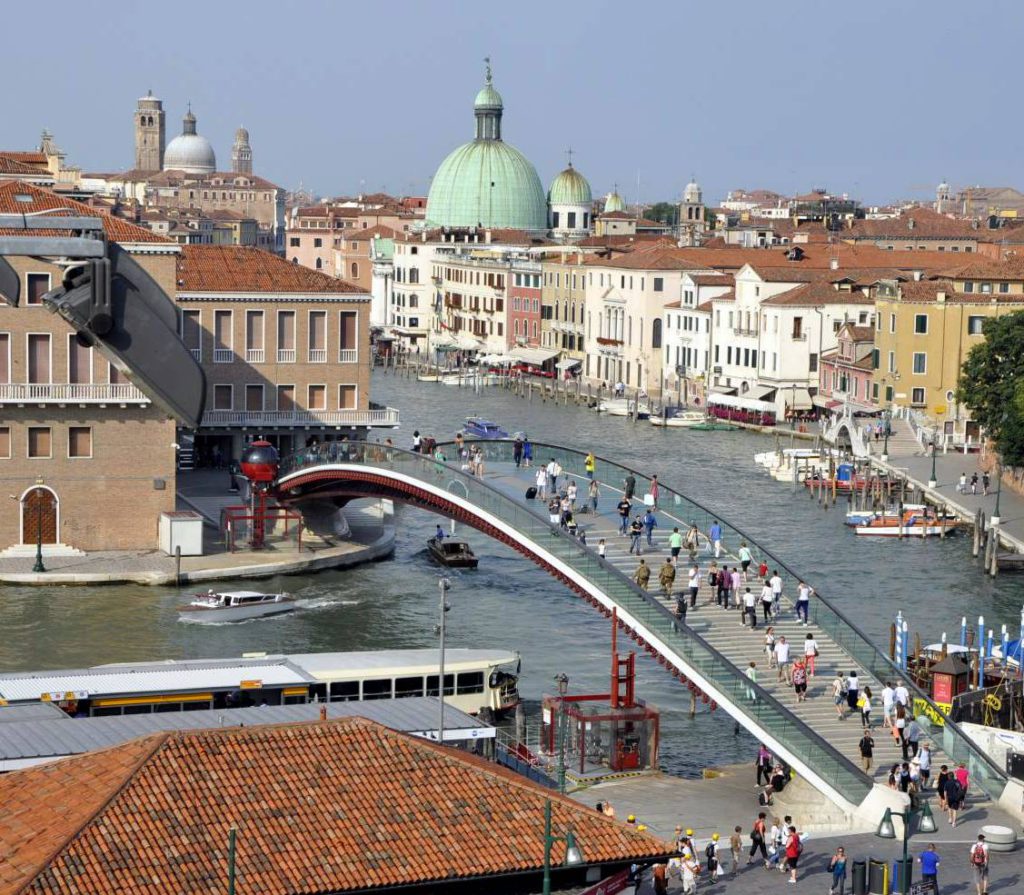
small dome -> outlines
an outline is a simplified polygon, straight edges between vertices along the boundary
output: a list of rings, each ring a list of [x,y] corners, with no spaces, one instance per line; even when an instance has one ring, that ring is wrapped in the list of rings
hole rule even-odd
[[[197,134],[183,134],[174,138],[166,147],[163,166],[165,170],[180,170],[189,173],[211,173],[216,171],[216,160],[213,148],[207,139]]]
[[[611,193],[607,194],[605,198],[604,211],[606,213],[618,212],[625,211],[625,203],[623,199],[616,190]]]
[[[585,177],[578,172],[570,163],[568,167],[558,174],[552,182],[549,190],[548,199],[550,205],[590,205],[592,201],[591,187]]]
[[[497,90],[488,82],[477,94],[474,103],[474,108],[503,108],[503,101],[501,96]]]
[[[196,118],[189,108],[183,119],[182,134],[174,138],[165,149],[163,170],[179,170],[189,173],[211,173],[216,171],[216,160],[213,148],[207,139],[197,134],[196,125]]]
[[[250,139],[248,130],[244,127],[240,127],[236,130],[235,139],[236,142],[240,142],[248,143]]]
[[[702,192],[700,187],[696,180],[692,180],[685,186],[683,194],[684,202],[691,203],[700,203],[702,198]]]

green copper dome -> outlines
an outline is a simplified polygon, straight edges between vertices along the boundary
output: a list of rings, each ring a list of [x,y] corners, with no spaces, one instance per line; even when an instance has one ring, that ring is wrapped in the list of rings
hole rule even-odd
[[[578,172],[570,163],[568,167],[557,175],[551,185],[548,196],[549,203],[552,207],[558,205],[589,205],[593,202],[591,188],[585,177]]]
[[[505,228],[539,231],[547,230],[547,205],[542,185],[535,169],[524,155],[501,139],[502,99],[491,83],[491,73],[488,65],[485,87],[477,94],[474,106],[476,136],[474,140],[457,148],[446,157],[434,175],[428,195],[426,218],[429,226]]]
[[[605,200],[604,211],[607,213],[625,211],[625,203],[623,199],[616,190],[607,195]]]

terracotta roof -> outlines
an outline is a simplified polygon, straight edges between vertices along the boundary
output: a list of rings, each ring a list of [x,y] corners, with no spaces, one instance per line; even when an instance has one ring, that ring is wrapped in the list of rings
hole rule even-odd
[[[970,222],[951,218],[923,206],[905,211],[899,217],[883,219],[858,219],[838,234],[841,238],[902,239],[938,239],[947,238],[977,239],[979,232]]]
[[[372,227],[362,229],[356,228],[352,228],[341,233],[341,237],[346,240],[369,239],[377,237],[392,238],[396,237],[396,231],[392,228],[382,224],[378,224]]]
[[[874,305],[874,299],[867,293],[859,290],[849,291],[837,289],[824,278],[817,281],[802,284],[784,292],[763,300],[762,306],[818,306],[828,304],[857,304]]]
[[[65,216],[82,215],[102,218],[104,230],[108,238],[119,243],[161,243],[168,244],[166,240],[147,229],[110,215],[97,215],[95,210],[84,204],[31,184],[20,182],[8,182],[0,185],[0,213],[26,214],[52,210],[55,215]],[[66,235],[67,231],[33,231],[37,235]],[[0,231],[9,236],[25,235],[24,231]],[[30,197],[31,201],[23,201],[15,197]]]
[[[5,156],[25,164],[37,166],[47,166],[47,155],[39,151],[20,151],[0,150],[0,156]]]
[[[629,220],[636,220],[636,215],[621,211],[614,211],[610,212],[603,212],[598,217],[602,219]]]
[[[846,327],[849,331],[854,342],[874,342],[875,330],[871,327],[846,324]]]
[[[733,282],[732,278],[720,273],[716,274],[688,274],[689,278],[695,285],[702,286],[718,286],[727,285]]]
[[[177,265],[177,287],[180,292],[238,292],[261,293],[333,293],[366,294],[364,290],[353,284],[301,265],[291,263],[278,256],[254,247],[199,245],[183,246]]]
[[[47,170],[21,161],[9,154],[0,153],[0,175],[12,175],[31,176],[37,178],[46,178],[53,179],[53,175]]]
[[[999,293],[957,292],[953,281],[946,279],[903,283],[899,284],[900,296],[902,300],[912,302],[934,302],[939,293],[945,293],[945,301],[954,304],[966,304],[985,305],[993,303],[1002,303],[1019,304],[1024,303],[1024,292]]]
[[[229,826],[237,827],[236,861],[238,890],[266,895],[309,895],[379,887],[425,885],[454,878],[468,880],[541,870],[544,852],[543,830],[544,802],[550,798],[555,834],[572,827],[588,863],[619,863],[670,856],[672,846],[475,756],[395,732],[358,717],[326,722],[202,731],[177,731],[148,737],[117,747],[0,776],[0,883],[4,891],[42,895],[165,895],[205,895],[224,881]],[[555,846],[552,859],[560,864],[564,846]]]
[[[702,303],[699,307],[703,308],[706,304],[709,310],[713,305],[714,302],[727,301],[735,301],[735,289],[731,289]]]
[[[983,258],[972,259],[955,266],[950,266],[942,273],[952,278],[961,279],[1016,280],[1024,279],[1024,257],[1011,256],[1005,260],[999,260]]]

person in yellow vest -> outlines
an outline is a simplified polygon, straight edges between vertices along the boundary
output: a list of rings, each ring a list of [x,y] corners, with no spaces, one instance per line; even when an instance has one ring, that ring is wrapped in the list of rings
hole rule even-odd
[[[585,459],[585,471],[588,479],[593,480],[596,468],[596,458],[592,451],[589,451]]]

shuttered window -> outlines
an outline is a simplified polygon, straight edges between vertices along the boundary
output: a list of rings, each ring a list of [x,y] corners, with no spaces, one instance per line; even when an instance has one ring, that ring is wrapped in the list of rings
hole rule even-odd
[[[50,354],[50,334],[28,334],[28,363],[29,383],[42,384],[51,383]]]
[[[30,427],[28,430],[28,454],[29,458],[51,458],[51,431],[49,427]]]
[[[92,435],[90,427],[70,426],[68,432],[68,454],[69,458],[90,458],[92,455]]]

